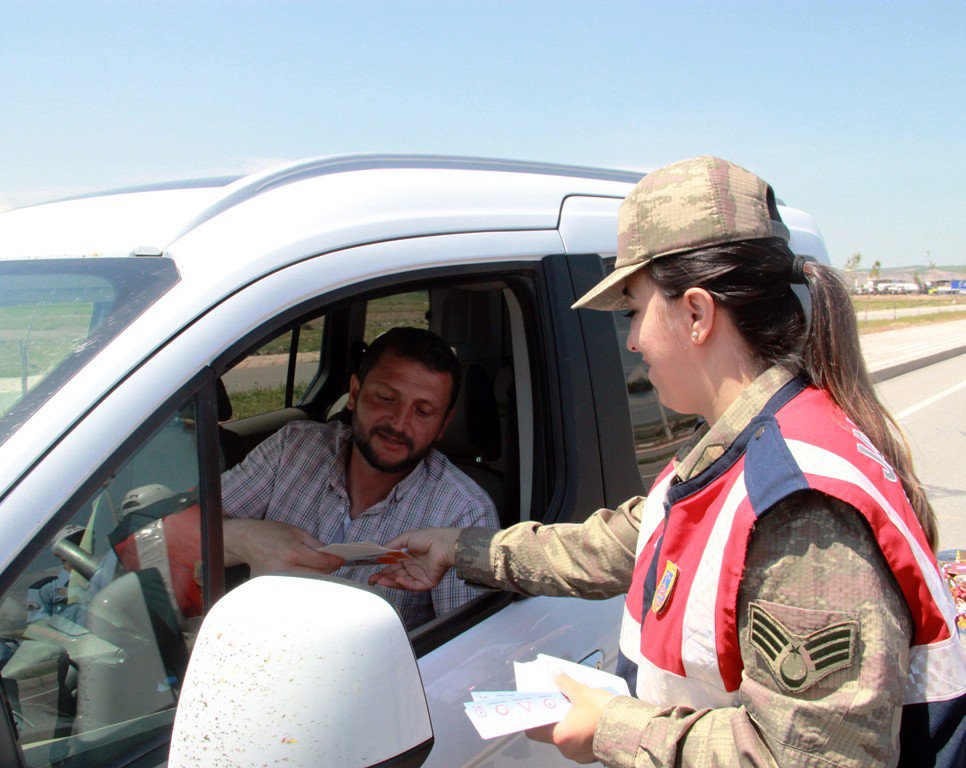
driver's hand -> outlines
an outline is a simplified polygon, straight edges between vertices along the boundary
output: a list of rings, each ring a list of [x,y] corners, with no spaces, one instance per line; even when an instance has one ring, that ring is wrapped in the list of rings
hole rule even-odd
[[[315,551],[324,544],[297,526],[276,521],[236,519],[224,519],[225,566],[247,563],[253,576],[278,571],[288,571],[306,573],[331,573],[341,567],[344,561],[339,557]]]

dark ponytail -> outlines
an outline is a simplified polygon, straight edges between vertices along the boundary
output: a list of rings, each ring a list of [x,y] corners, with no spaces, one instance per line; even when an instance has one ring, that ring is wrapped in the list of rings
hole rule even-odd
[[[813,383],[829,392],[830,396],[879,450],[896,472],[931,547],[935,551],[938,544],[938,532],[935,514],[914,471],[910,448],[904,434],[895,419],[878,398],[860,348],[857,321],[848,289],[838,273],[830,267],[812,262],[804,268],[812,305],[812,322],[805,350],[805,371]]]
[[[802,307],[790,286],[796,258],[781,239],[766,239],[740,242],[655,260],[646,268],[649,277],[669,300],[681,296],[688,287],[705,288],[724,309],[764,367],[780,363],[829,393],[830,397],[874,444],[896,472],[933,551],[937,545],[937,526],[934,512],[914,472],[908,443],[894,418],[879,401],[861,351],[857,323],[849,291],[835,269],[812,261],[799,268],[798,280],[803,276],[811,299],[811,320],[807,323]]]

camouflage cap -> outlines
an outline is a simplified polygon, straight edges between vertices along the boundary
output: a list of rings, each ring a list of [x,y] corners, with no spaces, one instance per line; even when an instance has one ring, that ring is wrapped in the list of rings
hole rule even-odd
[[[788,241],[790,230],[781,222],[772,187],[748,170],[720,158],[704,156],[667,165],[645,176],[626,197],[619,210],[618,223],[618,257],[613,272],[578,300],[572,307],[614,311],[626,307],[623,289],[626,278],[655,259],[737,241],[778,237]]]

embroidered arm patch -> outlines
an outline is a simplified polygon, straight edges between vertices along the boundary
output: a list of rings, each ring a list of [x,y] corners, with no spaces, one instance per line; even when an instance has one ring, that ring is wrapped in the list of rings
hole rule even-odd
[[[756,603],[750,603],[748,631],[750,641],[769,669],[778,685],[786,691],[793,693],[804,691],[833,672],[849,667],[853,663],[858,632],[858,622],[854,620],[839,621],[804,636],[798,635],[789,630],[768,611]]]

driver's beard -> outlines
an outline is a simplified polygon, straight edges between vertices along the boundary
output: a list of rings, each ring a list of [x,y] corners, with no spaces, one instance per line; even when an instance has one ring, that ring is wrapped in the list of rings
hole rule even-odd
[[[378,471],[390,474],[396,474],[412,470],[428,453],[432,447],[432,443],[420,452],[412,452],[405,458],[395,463],[386,463],[379,458],[371,444],[371,435],[384,430],[376,427],[368,436],[364,435],[356,413],[352,414],[352,427],[353,441],[368,464]],[[397,434],[386,429],[388,434],[395,436]]]

